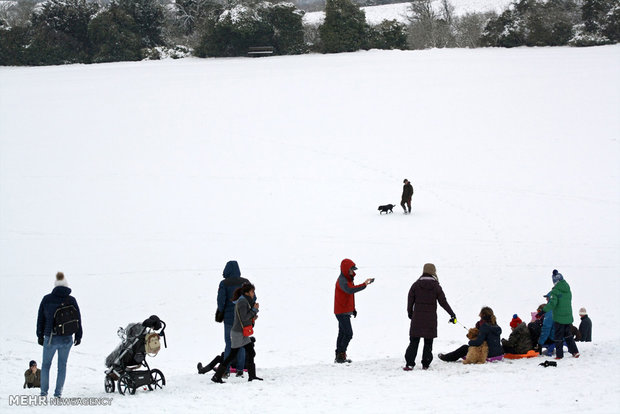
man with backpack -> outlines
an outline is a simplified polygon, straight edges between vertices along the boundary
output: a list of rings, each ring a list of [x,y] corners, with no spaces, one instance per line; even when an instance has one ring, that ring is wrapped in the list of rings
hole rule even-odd
[[[50,369],[54,355],[58,350],[58,370],[54,397],[61,397],[66,375],[66,365],[71,346],[80,344],[82,336],[82,328],[80,312],[76,299],[70,295],[71,291],[63,273],[59,271],[56,275],[55,286],[51,293],[43,297],[38,311],[37,330],[38,343],[43,346],[43,351],[41,375],[41,396],[47,396],[49,385],[49,377]]]

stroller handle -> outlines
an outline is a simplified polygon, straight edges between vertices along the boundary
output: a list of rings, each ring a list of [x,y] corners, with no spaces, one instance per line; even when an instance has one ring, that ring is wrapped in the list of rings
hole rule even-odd
[[[167,345],[165,333],[166,323],[162,320],[160,320],[163,326],[160,331],[160,336],[162,336],[164,340],[164,347],[167,348]]]

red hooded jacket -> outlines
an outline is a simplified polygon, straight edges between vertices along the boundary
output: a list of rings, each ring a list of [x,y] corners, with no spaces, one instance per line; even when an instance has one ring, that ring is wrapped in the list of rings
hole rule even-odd
[[[335,285],[334,313],[339,314],[352,313],[355,309],[355,299],[354,294],[366,288],[366,284],[354,285],[353,280],[355,273],[353,273],[353,276],[349,275],[350,269],[356,265],[351,259],[344,259],[341,263],[341,273]]]

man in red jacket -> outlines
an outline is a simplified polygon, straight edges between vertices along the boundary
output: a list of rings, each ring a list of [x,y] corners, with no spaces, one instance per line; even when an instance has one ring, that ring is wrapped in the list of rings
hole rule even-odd
[[[355,271],[357,268],[352,260],[348,259],[344,259],[341,263],[341,272],[335,286],[335,291],[334,312],[339,324],[339,331],[337,339],[335,363],[340,363],[351,362],[347,357],[346,353],[348,345],[352,338],[353,334],[351,323],[351,316],[356,317],[357,313],[355,306],[355,299],[354,294],[366,288],[375,279],[369,278],[361,285],[354,285]]]

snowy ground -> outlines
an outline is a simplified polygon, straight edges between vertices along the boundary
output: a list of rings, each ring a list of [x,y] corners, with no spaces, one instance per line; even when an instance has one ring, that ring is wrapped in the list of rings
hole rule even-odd
[[[375,25],[380,23],[384,20],[396,20],[403,23],[408,23],[408,16],[410,16],[410,2],[363,7],[361,8],[365,12],[367,23]],[[454,7],[454,13],[458,16],[464,15],[468,13],[479,12],[494,11],[500,13],[508,7],[512,0],[457,0],[451,2]],[[309,12],[304,15],[304,24],[321,24],[325,18],[325,14],[322,10],[318,12]],[[440,0],[435,0],[434,5],[437,10],[440,10]]]
[[[95,411],[228,412],[241,406],[243,412],[477,412],[619,412],[620,406],[617,320],[620,261],[620,110],[619,46],[580,49],[557,48],[358,52],[351,54],[169,61],[32,68],[0,68],[0,302],[2,311],[0,347],[0,412],[10,410],[9,395],[36,394],[21,387],[28,361],[42,359],[35,335],[36,312],[41,297],[51,290],[55,271],[64,271],[84,314],[84,340],[71,353],[64,397],[104,397],[104,357],[117,346],[116,328],[156,313],[168,323],[168,347],[150,362],[168,377],[165,390],[122,397],[116,392],[111,407],[91,407]],[[581,359],[565,358],[556,369],[538,367],[542,359],[470,366],[434,361],[430,371],[401,371],[407,340],[406,293],[426,262],[434,262],[448,300],[462,323],[472,326],[482,305],[492,306],[506,335],[511,314],[530,315],[551,287],[551,269],[559,268],[573,288],[573,310],[586,306],[594,323],[594,343],[580,345]],[[256,328],[258,372],[264,383],[246,383],[235,378],[222,387],[195,373],[196,362],[205,362],[223,349],[223,327],[213,321],[216,291],[226,260],[238,259],[242,273],[256,284],[262,312]],[[358,295],[350,367],[332,364],[337,328],[333,312],[333,291],[340,261],[347,256],[357,262],[359,278],[376,277],[376,283]],[[465,343],[464,328],[447,324],[448,315],[441,311],[434,355]],[[398,203],[405,176],[414,183],[414,215],[378,215],[378,204]]]

